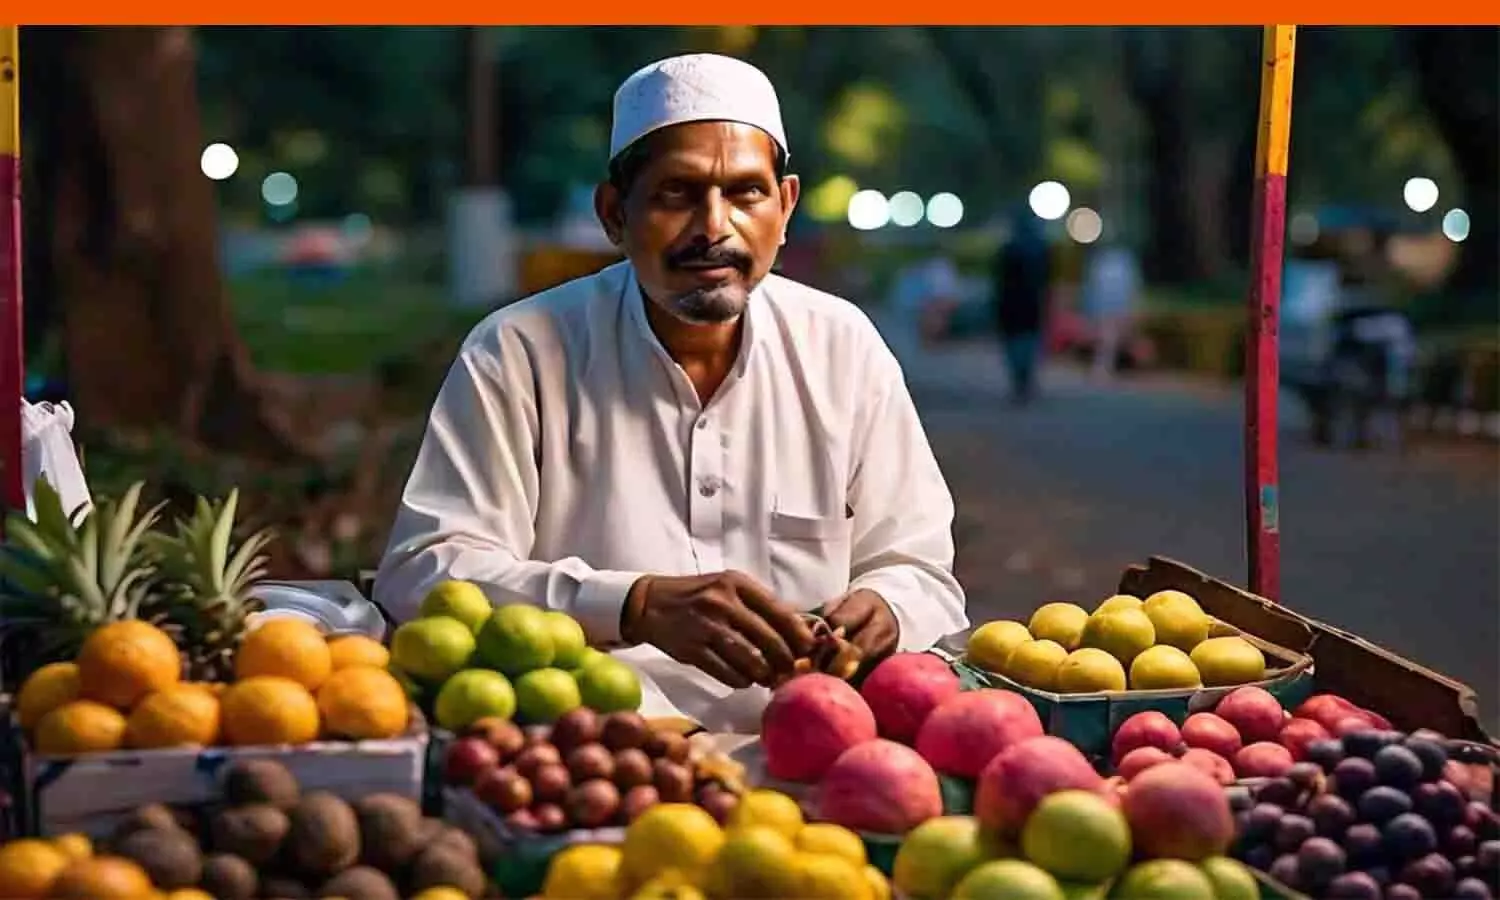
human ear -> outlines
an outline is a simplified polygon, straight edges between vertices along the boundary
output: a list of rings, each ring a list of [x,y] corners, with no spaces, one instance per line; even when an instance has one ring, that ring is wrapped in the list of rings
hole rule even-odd
[[[612,245],[619,247],[623,245],[624,219],[624,197],[614,185],[608,182],[602,182],[596,186],[594,194],[594,208],[601,226]]]

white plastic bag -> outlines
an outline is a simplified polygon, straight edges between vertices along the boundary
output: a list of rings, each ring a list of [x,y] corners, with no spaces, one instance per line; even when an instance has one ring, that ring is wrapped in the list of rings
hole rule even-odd
[[[22,447],[24,478],[28,517],[35,519],[33,499],[35,485],[39,477],[45,476],[47,481],[59,495],[64,509],[72,516],[82,507],[91,506],[91,497],[71,435],[75,416],[72,407],[67,402],[34,404],[22,399]]]

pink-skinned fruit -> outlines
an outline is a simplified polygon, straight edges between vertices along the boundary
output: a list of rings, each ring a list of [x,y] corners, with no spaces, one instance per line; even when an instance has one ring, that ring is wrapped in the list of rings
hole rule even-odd
[[[903,743],[912,744],[922,724],[937,706],[960,691],[959,679],[948,664],[934,654],[910,652],[893,654],[874,668],[864,682],[859,692],[872,710],[880,736]]]
[[[1294,763],[1290,750],[1274,742],[1257,742],[1244,747],[1235,756],[1233,762],[1234,771],[1242,778],[1265,777],[1278,777],[1286,773]]]
[[[940,786],[936,772],[917,752],[904,745],[884,739],[873,739],[846,750],[825,773],[815,792],[819,818],[853,830],[884,834],[903,834],[926,820],[940,816],[943,812]]]
[[[855,689],[843,680],[822,673],[810,673],[793,678],[775,690],[762,716],[761,740],[768,774],[773,778],[801,782],[817,781],[846,750],[877,737],[877,726],[872,711]]]
[[[1338,722],[1352,713],[1360,712],[1359,708],[1342,697],[1334,694],[1323,693],[1310,696],[1292,711],[1293,717],[1314,721],[1331,733]]]
[[[1158,764],[1173,761],[1174,757],[1162,749],[1152,746],[1142,746],[1134,749],[1127,753],[1116,766],[1116,773],[1127,782],[1146,770]]]
[[[942,703],[927,717],[918,733],[915,748],[938,772],[974,779],[991,760],[1012,745],[1029,738],[1040,737],[1044,732],[1039,716],[1030,702],[1017,693],[994,688],[960,692]]]
[[[1185,720],[1181,729],[1182,740],[1188,747],[1208,750],[1225,759],[1231,758],[1244,745],[1240,733],[1230,722],[1215,713],[1207,712],[1199,712],[1191,715]]]
[[[1177,725],[1163,713],[1152,710],[1134,714],[1121,723],[1112,738],[1111,747],[1111,760],[1117,767],[1126,754],[1140,747],[1151,746],[1173,754],[1182,742],[1182,735]]]
[[[1224,757],[1207,749],[1199,748],[1190,748],[1181,756],[1181,761],[1195,767],[1214,778],[1219,784],[1227,786],[1233,784],[1236,779],[1236,773],[1230,762]]]
[[[1266,741],[1275,741],[1286,718],[1286,714],[1279,701],[1265,689],[1253,686],[1246,686],[1234,690],[1221,699],[1214,711],[1219,716],[1229,722],[1238,732],[1244,744]]]
[[[1191,764],[1175,760],[1148,768],[1127,785],[1121,806],[1129,823],[1137,852],[1147,858],[1179,859],[1194,862],[1224,853],[1234,835],[1234,823],[1225,791],[1219,782]]]
[[[1073,789],[1100,792],[1105,782],[1086,757],[1069,742],[1053,736],[1040,736],[1021,741],[1008,747],[988,763],[979,775],[975,793],[974,814],[985,827],[1000,834],[1017,834],[1039,801],[1057,791]]]
[[[1289,750],[1294,760],[1301,761],[1305,759],[1308,745],[1317,741],[1330,739],[1331,735],[1324,727],[1314,720],[1294,717],[1285,722],[1278,736],[1278,742]]]

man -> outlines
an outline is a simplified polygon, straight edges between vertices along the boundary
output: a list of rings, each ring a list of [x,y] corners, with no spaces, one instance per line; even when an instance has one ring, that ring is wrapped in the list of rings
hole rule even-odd
[[[1096,338],[1092,374],[1097,381],[1108,381],[1113,377],[1122,346],[1129,337],[1129,331],[1139,300],[1141,277],[1134,253],[1123,244],[1107,236],[1093,251],[1086,265],[1082,292],[1083,304],[1094,325]]]
[[[798,612],[818,609],[870,658],[926,646],[966,625],[963,593],[951,575],[953,505],[894,358],[864,314],[845,301],[769,274],[798,197],[774,88],[758,69],[729,57],[694,54],[653,63],[628,78],[615,95],[609,178],[595,192],[599,222],[629,260],[494,312],[472,332],[440,391],[377,578],[375,598],[399,618],[410,617],[429,587],[447,577],[476,582],[496,604],[527,602],[566,612],[580,620],[593,645],[607,647],[642,674],[646,715],[683,715],[717,730],[754,730],[772,683],[812,648],[812,634]]]
[[[1034,395],[1036,370],[1041,354],[1051,272],[1048,248],[1036,216],[1028,209],[1016,211],[1013,220],[1014,232],[997,255],[993,283],[996,320],[1009,377],[1012,399],[1016,404],[1027,404]]]

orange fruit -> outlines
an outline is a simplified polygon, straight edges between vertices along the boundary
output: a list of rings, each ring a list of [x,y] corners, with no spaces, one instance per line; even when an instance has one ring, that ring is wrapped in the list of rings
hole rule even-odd
[[[40,667],[24,681],[16,697],[15,706],[20,725],[27,731],[31,730],[46,713],[79,697],[80,685],[78,667],[75,662],[55,662]]]
[[[79,672],[81,696],[127,710],[147,694],[177,683],[181,680],[182,661],[178,648],[166,633],[147,623],[137,620],[126,620],[108,624],[94,631],[84,643],[76,660]]]
[[[84,833],[74,832],[51,838],[52,845],[58,849],[70,860],[76,861],[90,858],[93,854],[93,845],[91,839]]]
[[[38,839],[23,839],[10,842],[0,848],[0,897],[22,899],[47,897],[61,873],[69,864],[69,859],[63,852],[46,841]]]
[[[301,684],[291,679],[277,676],[252,676],[230,686],[222,697],[221,719],[224,739],[231,745],[246,745],[302,744],[313,741],[319,734],[319,716],[317,703],[311,693]]]
[[[216,697],[221,696],[228,685],[223,682],[216,682],[194,681],[182,683],[186,687],[190,687],[204,691]]]
[[[408,698],[400,683],[385,669],[368,666],[356,666],[335,671],[318,691],[317,700],[325,733],[332,736],[356,740],[382,739],[396,737],[406,730],[408,722]]]
[[[332,669],[332,658],[328,643],[317,627],[304,620],[282,617],[268,619],[248,633],[242,641],[236,656],[236,678],[240,680],[258,676],[278,676],[296,681],[310,691],[315,690],[326,680]]]
[[[111,751],[122,746],[127,720],[118,710],[104,704],[89,700],[76,700],[55,709],[43,716],[37,726],[33,741],[34,751],[46,755],[67,755]]]
[[[49,898],[53,900],[153,900],[157,893],[147,873],[133,861],[118,856],[100,856],[69,865],[53,885]]]
[[[332,662],[332,667],[335,671],[353,666],[370,666],[383,669],[388,665],[390,658],[389,651],[379,642],[361,635],[349,635],[328,641]]]
[[[214,744],[218,739],[221,715],[219,699],[201,686],[184,684],[150,694],[139,703],[128,717],[124,743],[129,747],[141,749],[188,746],[206,746]]]

